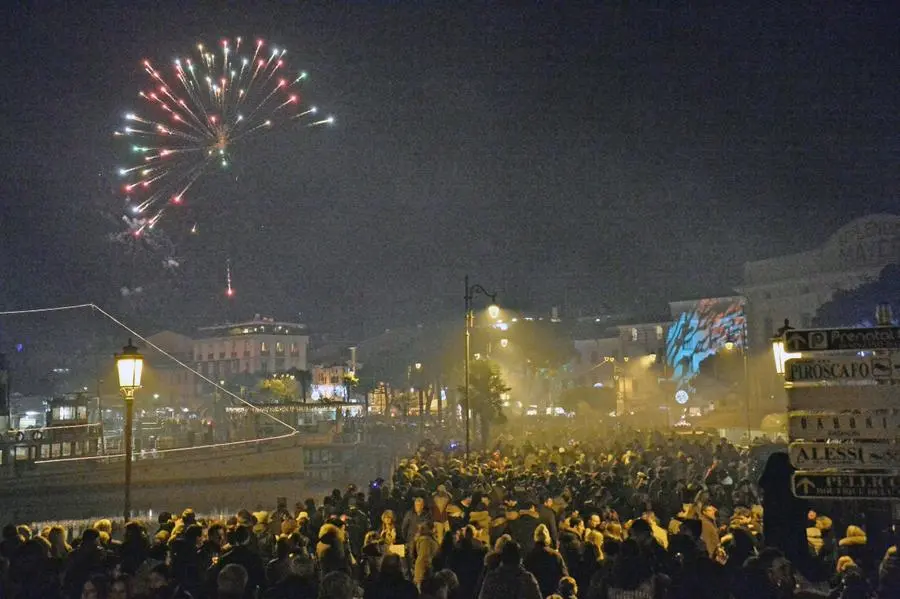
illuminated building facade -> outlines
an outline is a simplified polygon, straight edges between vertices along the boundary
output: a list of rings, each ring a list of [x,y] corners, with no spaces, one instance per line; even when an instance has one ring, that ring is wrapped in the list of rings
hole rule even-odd
[[[330,400],[346,400],[347,397],[345,381],[345,377],[351,375],[352,371],[349,365],[341,364],[332,364],[330,365],[314,365],[311,369],[311,374],[312,384],[310,390],[310,396],[313,401]]]
[[[747,323],[745,309],[745,297],[732,296],[669,303],[674,322],[669,325],[665,343],[665,359],[669,379],[674,382],[676,393],[680,403],[686,403],[695,392],[694,380],[700,372],[702,362],[727,347],[741,351],[746,345]]]
[[[900,263],[900,215],[878,214],[856,219],[838,230],[820,247],[799,253],[746,263],[744,267],[744,281],[741,291],[748,299],[749,348],[753,354],[761,357],[771,352],[770,339],[786,318],[796,328],[810,327],[820,306],[830,301],[836,291],[854,289],[877,278],[885,266]],[[776,375],[770,359],[760,360],[753,375],[763,386],[760,398],[766,402],[762,407],[769,411],[777,411],[784,408],[786,401],[782,381]]]
[[[741,291],[748,299],[750,345],[756,351],[768,351],[770,338],[787,317],[795,328],[811,327],[817,309],[830,300],[836,291],[853,289],[878,277],[884,266],[900,263],[900,216],[879,214],[859,218],[842,227],[821,246],[809,251],[759,261],[749,262],[744,265],[744,283]]]
[[[265,376],[269,374],[293,369],[306,370],[309,338],[308,330],[305,324],[278,321],[256,315],[252,320],[203,328],[199,329],[200,337],[193,342],[194,365],[199,372],[214,380],[227,380],[242,374]]]

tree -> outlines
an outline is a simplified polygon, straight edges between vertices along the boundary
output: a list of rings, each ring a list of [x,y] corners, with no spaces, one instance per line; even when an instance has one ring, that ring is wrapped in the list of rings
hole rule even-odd
[[[586,409],[601,414],[606,414],[616,410],[616,395],[614,389],[604,387],[600,388],[590,387],[574,387],[564,391],[560,398],[559,405],[568,412],[582,412]]]
[[[892,306],[895,325],[900,315],[900,265],[887,265],[881,272],[878,278],[853,289],[837,291],[829,301],[818,308],[813,323],[820,327],[859,326],[875,326],[875,307],[881,303],[888,303]]]
[[[287,371],[287,374],[293,377],[299,388],[302,402],[306,403],[307,401],[309,390],[312,383],[312,376],[310,370],[303,370],[296,368],[292,368]]]
[[[285,403],[295,400],[297,396],[298,386],[296,378],[289,375],[280,375],[265,379],[260,382],[260,390],[271,396],[277,401]]]
[[[485,360],[475,360],[470,363],[469,376],[469,406],[473,414],[478,420],[480,428],[482,441],[486,446],[490,438],[490,426],[495,423],[502,423],[505,419],[502,413],[502,401],[501,396],[510,390],[501,376],[499,368],[495,363]],[[465,393],[465,386],[460,388],[461,393]]]

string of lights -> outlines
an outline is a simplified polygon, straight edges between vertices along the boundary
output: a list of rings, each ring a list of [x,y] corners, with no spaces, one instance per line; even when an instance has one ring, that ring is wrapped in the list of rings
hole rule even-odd
[[[94,304],[86,303],[88,304],[82,304],[54,307],[30,309],[0,311],[0,316],[32,314],[79,309],[88,308],[95,308]]]

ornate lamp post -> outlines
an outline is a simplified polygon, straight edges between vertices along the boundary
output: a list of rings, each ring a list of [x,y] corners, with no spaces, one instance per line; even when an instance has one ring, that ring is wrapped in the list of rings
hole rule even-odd
[[[125,522],[129,520],[131,513],[131,483],[133,420],[133,407],[135,391],[140,388],[143,365],[143,357],[129,339],[121,354],[116,355],[116,359],[120,391],[123,396],[125,407],[124,447],[125,455],[125,485],[124,516]]]
[[[468,463],[470,451],[470,392],[469,385],[470,347],[470,332],[472,325],[472,318],[471,303],[475,294],[482,294],[492,302],[488,308],[488,314],[494,320],[500,315],[500,310],[496,303],[496,294],[488,292],[485,288],[478,284],[470,285],[468,275],[465,280],[465,351],[464,374],[464,415],[465,437],[465,458]]]

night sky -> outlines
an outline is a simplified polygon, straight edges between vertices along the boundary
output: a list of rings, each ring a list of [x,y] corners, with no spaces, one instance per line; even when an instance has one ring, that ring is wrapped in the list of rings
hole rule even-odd
[[[256,313],[306,320],[317,330],[357,337],[393,326],[432,321],[461,310],[463,274],[499,292],[504,304],[547,312],[552,304],[584,311],[607,309],[653,315],[669,300],[726,292],[740,280],[742,262],[812,248],[849,220],[866,213],[898,210],[900,4],[893,2],[720,2],[715,9],[600,9],[590,2],[508,6],[455,2],[262,3],[248,2],[219,11],[180,2],[4,2],[0,35],[2,136],[0,140],[0,304],[4,309],[89,301],[105,306],[141,327],[181,329]],[[263,38],[288,49],[288,63],[312,73],[307,95],[338,119],[331,129],[280,128],[236,149],[234,180],[212,177],[203,190],[199,235],[178,244],[178,269],[163,269],[161,256],[144,247],[132,261],[130,248],[107,240],[123,210],[113,174],[123,154],[112,135],[145,80],[139,64],[146,57],[163,64],[196,45],[238,35]],[[232,260],[237,298],[229,309],[223,296],[226,258]],[[191,224],[175,217],[160,223],[175,236]],[[143,287],[137,303],[119,289]]]

